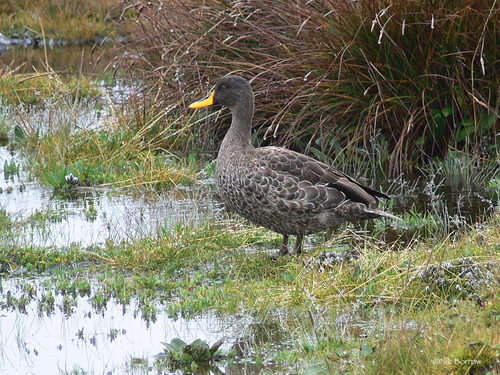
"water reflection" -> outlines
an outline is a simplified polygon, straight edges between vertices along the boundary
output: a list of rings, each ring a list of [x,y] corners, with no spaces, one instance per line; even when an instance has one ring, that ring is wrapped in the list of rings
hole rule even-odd
[[[4,65],[9,66],[13,69],[18,69],[16,73],[24,73],[45,72],[49,68],[54,71],[60,73],[65,73],[73,75],[84,74],[88,76],[94,74],[102,74],[113,58],[112,46],[108,44],[104,44],[105,49],[88,44],[79,44],[77,45],[58,46],[48,47],[46,50],[42,48],[23,47],[18,45],[0,49],[0,66]]]
[[[89,188],[80,189],[70,196],[64,196],[53,192],[53,190],[35,183],[23,183],[16,179],[14,183],[6,181],[0,176],[0,186],[4,192],[0,194],[0,207],[10,214],[27,223],[20,230],[19,238],[34,246],[49,246],[64,247],[76,243],[84,248],[93,245],[104,245],[108,240],[114,243],[152,236],[165,228],[171,228],[177,224],[197,224],[215,216],[223,209],[223,205],[208,192],[195,190],[178,186],[175,190],[158,193],[145,194],[107,189]],[[10,186],[11,192],[6,191]]]
[[[25,306],[25,313],[15,309],[10,310],[3,309],[0,319],[0,364],[2,373],[31,374],[56,374],[62,371],[82,370],[89,374],[128,374],[139,373],[140,366],[131,366],[131,363],[146,363],[144,373],[149,373],[148,369],[155,357],[164,347],[161,343],[176,338],[191,342],[198,338],[212,343],[226,336],[227,329],[215,314],[208,313],[189,320],[180,317],[172,320],[166,313],[158,313],[155,322],[145,322],[136,311],[138,302],[132,298],[130,306],[124,307],[110,300],[102,313],[96,313],[87,297],[76,297],[70,316],[63,312],[63,296],[59,295],[55,297],[56,310],[50,315],[39,314],[37,297]],[[23,279],[8,279],[1,282],[2,291],[9,291],[15,296]],[[40,282],[33,282],[40,294]],[[226,350],[230,344],[229,339],[224,345]]]
[[[155,302],[156,314],[154,320],[146,319],[140,313],[141,307],[137,298],[131,298],[129,304],[123,305],[112,299],[107,302],[104,308],[97,309],[89,296],[68,296],[46,287],[43,278],[28,280],[24,278],[11,278],[0,281],[0,292],[2,296],[0,322],[0,373],[33,374],[80,373],[91,374],[150,374],[155,367],[155,373],[170,374],[184,373],[181,368],[175,371],[157,359],[166,347],[162,343],[178,338],[189,344],[198,339],[211,344],[223,339],[221,352],[227,354],[234,348],[239,354],[227,364],[199,368],[192,373],[199,374],[216,374],[237,375],[262,373],[263,367],[272,373],[280,368],[274,361],[265,361],[258,365],[242,358],[249,358],[249,351],[242,352],[242,342],[255,339],[247,337],[256,323],[251,316],[233,316],[207,312],[190,318],[169,316],[159,301]],[[92,287],[94,295],[98,284],[94,282]],[[48,304],[47,295],[53,298]],[[256,344],[251,340],[250,346]]]

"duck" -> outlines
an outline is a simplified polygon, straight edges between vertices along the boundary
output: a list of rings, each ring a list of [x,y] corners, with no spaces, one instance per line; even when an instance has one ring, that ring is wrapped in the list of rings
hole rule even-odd
[[[271,146],[255,148],[251,143],[252,123],[254,112],[254,94],[249,81],[238,75],[230,74],[219,79],[208,96],[191,104],[188,108],[197,109],[218,105],[229,108],[232,116],[231,124],[220,146],[216,161],[215,181],[218,194],[228,210],[234,212],[252,222],[284,236],[279,251],[279,255],[289,254],[288,245],[289,236],[296,236],[294,252],[300,255],[304,236],[311,234],[329,230],[340,224],[378,218],[401,219],[379,208],[379,199],[390,199],[386,194],[362,185],[346,174],[332,166],[304,154],[280,147]]]

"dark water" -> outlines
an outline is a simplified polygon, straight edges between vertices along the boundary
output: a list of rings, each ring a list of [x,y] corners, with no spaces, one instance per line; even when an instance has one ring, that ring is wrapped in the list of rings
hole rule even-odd
[[[101,46],[97,46],[88,44],[78,44],[80,45],[57,46],[42,48],[28,48],[20,46],[8,46],[4,49],[0,49],[0,65],[7,66],[19,73],[47,72],[49,68],[59,74],[64,74],[77,75],[81,74],[90,75],[99,75],[107,71],[112,72],[114,67],[112,63],[115,54],[111,45],[105,44]]]

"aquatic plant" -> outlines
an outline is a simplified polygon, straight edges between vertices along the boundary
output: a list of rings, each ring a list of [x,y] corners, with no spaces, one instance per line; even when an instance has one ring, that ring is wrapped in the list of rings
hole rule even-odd
[[[437,295],[441,295],[443,299],[458,298],[468,298],[466,297],[476,298],[475,294],[483,287],[487,289],[492,282],[493,275],[491,271],[495,264],[476,264],[472,258],[462,258],[461,259],[445,262],[438,265],[426,265],[425,268],[418,272],[416,276],[425,286],[426,290],[431,291]]]
[[[458,371],[468,355],[478,355],[485,366],[496,371],[500,339],[499,291],[500,228],[498,215],[455,236],[425,240],[417,236],[403,247],[389,244],[345,230],[338,238],[352,236],[352,254],[324,254],[321,246],[309,247],[307,257],[329,262],[324,267],[295,258],[271,260],[265,251],[267,246],[278,247],[276,235],[224,215],[220,221],[209,220],[200,226],[179,225],[159,232],[153,237],[131,239],[130,243],[107,243],[105,247],[36,248],[16,245],[16,230],[27,223],[0,210],[0,270],[8,276],[20,271],[29,276],[50,275],[41,288],[35,288],[32,280],[25,282],[18,294],[6,289],[0,290],[3,309],[22,312],[35,300],[38,313],[45,315],[59,309],[69,316],[74,312],[78,296],[86,296],[91,304],[93,313],[102,313],[113,298],[125,308],[133,302],[134,314],[152,322],[162,309],[173,316],[181,315],[185,318],[209,310],[237,314],[238,350],[231,360],[251,358],[264,366],[271,360],[297,369],[302,373],[332,373],[337,367],[353,373],[409,373],[413,369],[438,372],[444,368]],[[186,363],[193,364],[193,351],[202,360],[211,354],[209,345],[195,341],[197,349],[185,341],[169,350],[166,344],[163,355],[186,359]],[[462,358],[457,365],[439,362],[443,357]]]
[[[216,356],[216,353],[220,346],[224,343],[224,339],[221,339],[211,346],[209,346],[206,342],[199,339],[195,340],[191,344],[187,344],[179,338],[173,338],[170,343],[162,343],[165,347],[164,352],[158,355],[157,358],[162,358],[178,366],[191,366],[193,363],[206,365],[212,362]]]
[[[87,165],[81,161],[77,161],[69,165],[54,165],[53,170],[42,169],[41,174],[41,180],[59,190],[67,190],[79,186],[88,186],[92,183],[99,182],[99,177],[95,175],[93,165]]]
[[[419,169],[423,174],[424,180],[429,181],[443,179],[442,183],[455,189],[471,190],[475,187],[480,187],[488,185],[491,179],[500,172],[500,164],[497,159],[488,160],[477,155],[455,150],[450,150],[447,156],[442,159],[433,159],[428,162]]]
[[[4,171],[5,180],[7,180],[13,176],[18,175],[19,173],[20,168],[18,164],[16,164],[15,160],[11,158],[10,162],[6,160],[5,160],[3,169]]]

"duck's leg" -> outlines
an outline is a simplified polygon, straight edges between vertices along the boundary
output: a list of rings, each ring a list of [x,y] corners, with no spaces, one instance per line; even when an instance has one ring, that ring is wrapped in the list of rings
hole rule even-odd
[[[297,234],[296,236],[296,240],[294,249],[294,253],[297,254],[301,254],[302,252],[302,243],[303,235],[301,234]]]
[[[286,255],[288,252],[288,246],[287,248],[288,242],[288,235],[284,234],[283,237],[282,243],[280,249],[280,256]]]

